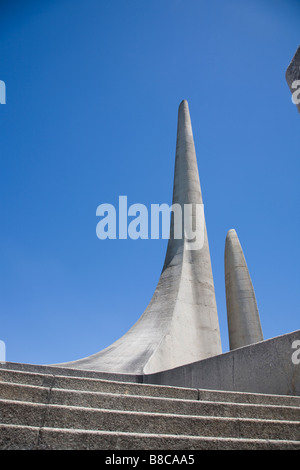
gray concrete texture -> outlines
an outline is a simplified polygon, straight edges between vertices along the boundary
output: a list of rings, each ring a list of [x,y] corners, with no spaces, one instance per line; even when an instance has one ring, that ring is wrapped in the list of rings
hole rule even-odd
[[[276,337],[257,343],[239,348],[223,354],[170,370],[145,376],[143,382],[148,383],[164,384],[214,390],[233,391],[256,393],[300,396],[300,364],[294,362],[292,357],[295,352],[294,346],[296,342],[300,340],[300,330]]]
[[[300,90],[300,45],[297,50],[286,71],[286,80],[291,91],[292,95],[297,91],[295,90]],[[297,95],[297,100],[300,100],[300,91],[296,93]],[[297,108],[300,114],[300,103],[297,103]]]
[[[263,335],[259,315],[256,299],[253,286],[241,245],[235,230],[232,229],[228,231],[225,244],[225,275],[226,297],[227,312],[229,339],[230,348],[231,350],[262,341],[263,341]]]
[[[251,403],[251,399],[255,402],[256,395],[235,397],[235,394],[224,394],[224,397],[210,391],[206,393],[195,393],[194,398],[173,398],[162,396],[166,388],[161,388],[159,396],[148,396],[149,387],[141,384],[135,394],[97,392],[89,390],[78,390],[42,387],[22,384],[0,382],[0,395],[2,400],[10,400],[33,403],[69,406],[77,406],[87,408],[110,409],[128,411],[164,413],[180,415],[214,416],[286,420],[300,422],[300,397],[281,397],[281,400],[274,403],[271,396],[267,395],[268,402],[264,403],[265,396],[260,397],[258,403]],[[238,398],[242,401],[230,402]],[[288,405],[285,404],[285,398],[287,398]],[[250,403],[245,403],[248,398]]]
[[[206,226],[198,228],[204,230],[204,246],[197,250],[189,250],[187,246],[189,240],[184,236],[180,239],[174,238],[174,220],[172,216],[169,242],[162,272],[157,286],[149,305],[141,317],[125,335],[104,350],[86,358],[57,365],[64,367],[133,374],[146,374],[172,368],[222,353],[218,318],[213,279]],[[188,103],[184,99],[179,106],[178,117],[175,168],[173,192],[173,204],[180,204],[183,212],[184,204],[203,204]]]
[[[299,421],[261,419],[248,417],[240,419],[236,416],[232,417],[226,417],[218,415],[212,416],[181,415],[168,413],[127,411],[58,405],[46,405],[35,403],[7,400],[1,400],[0,420],[2,424],[33,426],[58,429],[62,428],[103,431],[128,432],[158,434],[177,434],[195,436],[202,436],[205,428],[205,436],[221,437],[277,439],[300,440],[300,435]]]
[[[300,449],[300,397],[217,391],[199,389],[117,382],[100,379],[58,375],[43,373],[42,365],[36,373],[17,370],[18,364],[0,364],[0,449],[145,449]],[[56,372],[62,372],[61,368],[55,368]]]
[[[181,450],[185,451],[192,450],[299,450],[300,446],[299,441],[260,439],[212,437],[206,436],[205,437],[168,434],[132,433],[83,430],[45,428],[25,426],[4,425],[0,425],[0,448],[3,450],[110,450],[114,451],[121,450]]]

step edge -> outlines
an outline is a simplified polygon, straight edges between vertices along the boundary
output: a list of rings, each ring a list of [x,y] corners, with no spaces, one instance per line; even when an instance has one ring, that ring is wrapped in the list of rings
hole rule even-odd
[[[260,397],[291,398],[300,399],[300,395],[274,394],[270,393],[250,392],[245,391],[226,390],[206,389],[194,387],[185,387],[162,384],[153,384],[140,382],[128,381],[121,381],[110,379],[83,376],[71,375],[55,374],[39,372],[35,372],[18,369],[8,368],[4,368],[0,366],[0,372],[2,370],[6,372],[18,373],[32,376],[36,375],[44,377],[53,378],[74,379],[80,381],[87,381],[111,383],[117,385],[122,385],[142,387],[148,388],[171,389],[183,391],[195,391],[201,393],[201,392],[208,393],[225,394],[229,393],[239,395],[253,396]],[[92,373],[97,371],[86,371]],[[42,364],[38,367],[44,367]],[[77,369],[69,369],[73,371]],[[56,370],[60,368],[55,368]]]
[[[263,439],[239,437],[206,436],[202,436],[179,434],[168,434],[140,433],[120,431],[97,430],[60,428],[31,426],[24,425],[4,424],[0,423],[0,428],[25,429],[36,431],[57,432],[69,434],[79,434],[102,435],[106,435],[143,438],[146,437],[183,439],[194,440],[224,441],[222,442],[230,441],[237,442],[266,443],[266,442],[282,444],[286,443],[300,445],[300,440],[276,439],[268,439],[270,438]]]
[[[252,397],[258,399],[277,400],[284,399],[294,401],[299,404],[293,407],[300,407],[300,400],[300,396],[292,395],[287,395],[269,394],[250,392],[244,392],[228,390],[199,389],[193,388],[174,387],[165,385],[147,384],[131,382],[121,382],[109,380],[91,378],[68,376],[63,376],[37,373],[7,369],[0,369],[0,371],[3,370],[10,372],[14,372],[26,375],[35,376],[37,375],[42,377],[51,379],[55,378],[70,379],[74,379],[80,381],[91,381],[95,383],[105,383],[124,386],[134,386],[148,388],[149,390],[157,388],[162,390],[173,390],[182,392],[185,391],[198,393],[198,398],[193,398],[161,397],[162,398],[179,400],[204,401],[199,398],[200,392],[223,396],[230,395]],[[49,388],[49,385],[45,384],[46,385],[39,384],[39,385],[2,380],[1,383],[6,384],[13,384],[23,386],[28,386],[44,388]],[[85,390],[65,388],[61,387],[52,387],[59,390],[73,390],[78,392],[90,392]],[[220,403],[246,403],[241,401],[219,400]],[[150,395],[140,395],[146,397],[161,398],[159,396],[154,396]],[[99,391],[89,391],[92,393],[106,393]],[[127,395],[118,392],[114,394]],[[131,396],[140,396],[133,394],[127,394]],[[216,400],[207,400],[213,402]],[[287,406],[294,406],[292,405],[284,405]]]
[[[265,424],[278,423],[281,425],[290,425],[295,426],[296,424],[300,426],[300,420],[288,420],[272,419],[254,418],[214,416],[204,415],[191,415],[187,414],[185,415],[174,413],[148,412],[142,411],[120,410],[113,410],[109,409],[74,406],[56,404],[46,403],[39,403],[27,402],[16,400],[0,399],[0,403],[17,405],[15,407],[24,406],[43,409],[44,408],[74,409],[81,411],[87,411],[87,412],[108,414],[112,413],[121,415],[121,414],[129,416],[132,415],[144,416],[167,417],[182,419],[182,420],[191,419],[218,421],[228,421],[257,422]]]
[[[118,386],[130,386],[146,388],[151,389],[158,388],[162,390],[167,389],[177,390],[182,392],[186,391],[189,392],[193,391],[198,392],[197,388],[182,387],[176,386],[167,385],[153,384],[138,382],[133,382],[119,381],[107,379],[98,378],[90,377],[84,377],[69,375],[64,375],[36,372],[38,373],[26,371],[11,369],[0,368],[0,374],[2,370],[9,373],[16,373],[24,375],[34,376],[39,376],[45,378],[50,378],[65,379],[69,380],[71,379],[76,380],[82,382],[87,381],[97,383],[107,383],[112,384]],[[4,382],[11,383],[6,381]]]
[[[55,392],[59,392],[63,394],[83,395],[90,396],[96,395],[110,398],[135,399],[142,401],[153,401],[179,404],[182,403],[192,404],[196,403],[200,404],[232,406],[248,408],[253,407],[251,408],[263,409],[261,408],[273,409],[274,411],[287,410],[293,411],[300,410],[300,406],[296,406],[283,404],[261,403],[237,402],[232,401],[200,400],[186,398],[168,397],[141,395],[108,392],[71,389],[64,389],[53,387],[36,385],[28,384],[23,384],[12,382],[4,382],[0,381],[0,385],[6,385],[9,387],[18,387],[22,389],[43,391],[50,390],[50,393]],[[39,402],[33,402],[26,400],[22,400],[3,398],[0,395],[0,400],[7,400],[28,403],[46,404]],[[74,405],[70,404],[66,405],[59,403],[50,403],[48,404],[76,407],[80,407],[80,405]],[[82,407],[92,409],[100,409],[96,407]]]

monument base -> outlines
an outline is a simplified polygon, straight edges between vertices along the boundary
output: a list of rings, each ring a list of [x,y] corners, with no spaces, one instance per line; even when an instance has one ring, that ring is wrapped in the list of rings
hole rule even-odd
[[[283,395],[300,396],[300,330],[266,340],[206,359],[181,366],[176,368],[163,371],[153,374],[121,374],[112,372],[102,372],[98,370],[84,370],[42,365],[24,364],[7,362],[0,365],[0,375],[2,369],[8,369],[45,374],[101,379],[117,381],[202,389],[228,391]]]

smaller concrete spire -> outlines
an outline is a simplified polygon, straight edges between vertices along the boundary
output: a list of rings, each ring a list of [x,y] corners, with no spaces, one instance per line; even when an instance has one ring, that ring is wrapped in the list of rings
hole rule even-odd
[[[251,344],[263,341],[263,335],[255,295],[254,290],[244,255],[237,235],[235,229],[228,230],[225,245],[225,274],[226,296],[227,311],[229,338],[230,348],[231,350]]]

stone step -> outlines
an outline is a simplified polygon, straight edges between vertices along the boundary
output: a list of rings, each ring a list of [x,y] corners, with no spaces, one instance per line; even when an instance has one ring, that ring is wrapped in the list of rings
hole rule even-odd
[[[188,399],[198,399],[198,390],[195,389],[167,386],[143,384],[128,382],[122,382],[109,380],[55,375],[0,369],[0,381],[42,386],[47,387],[53,387],[63,389],[80,390],[94,392],[120,393],[126,395],[157,396],[162,396],[171,398]]]
[[[111,450],[115,451],[122,450],[151,450],[155,449],[154,456],[160,450],[182,450],[186,451],[197,450],[300,450],[300,441],[272,440],[238,438],[208,437],[188,436],[169,434],[162,434],[158,435],[149,433],[140,433],[81,430],[75,429],[47,428],[32,426],[0,425],[0,449],[5,450]]]
[[[114,394],[99,392],[91,392],[72,390],[51,388],[20,384],[0,382],[0,398],[10,400],[44,404],[53,404],[71,406],[117,410],[145,412],[204,416],[235,417],[280,420],[300,421],[300,407],[272,405],[250,404],[223,402],[214,402],[199,400],[174,399],[161,397],[151,397],[135,395]]]
[[[256,419],[202,416],[138,412],[132,411],[120,411],[48,404],[48,405],[1,399],[0,404],[0,423],[8,424],[56,428],[63,428],[121,432],[149,433],[154,434],[173,434],[204,437],[226,437],[256,439],[294,440],[300,440],[300,421]]]
[[[76,377],[75,370],[66,375],[53,373],[53,369],[39,367],[39,371],[14,370],[10,364],[10,368],[0,367],[0,449],[127,449],[151,450],[156,449],[240,449],[300,449],[300,397],[236,392],[229,392],[127,382],[80,374]]]
[[[198,392],[198,400],[221,401],[236,403],[261,404],[264,405],[282,405],[287,406],[300,407],[300,396],[282,395],[255,393],[244,392],[228,391],[209,390],[199,389]]]
[[[257,404],[289,406],[300,407],[300,397],[296,396],[278,395],[269,395],[265,394],[224,391],[205,390],[159,385],[155,385],[116,381],[72,376],[65,376],[46,374],[5,369],[0,369],[0,381],[54,388],[83,391],[95,392],[112,393],[125,395],[161,397],[177,399],[198,400],[223,402]]]

